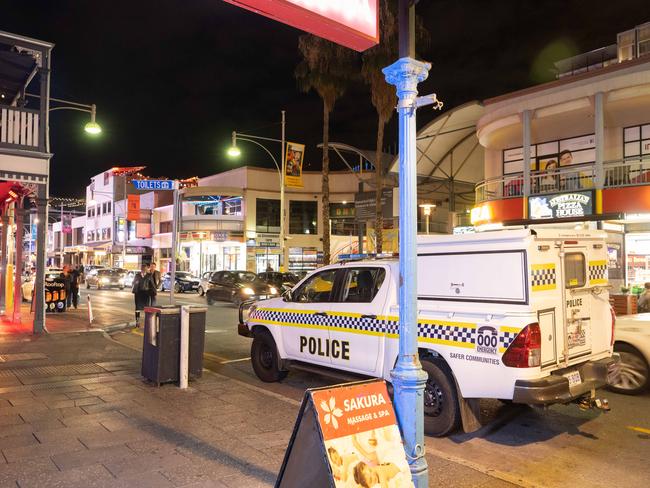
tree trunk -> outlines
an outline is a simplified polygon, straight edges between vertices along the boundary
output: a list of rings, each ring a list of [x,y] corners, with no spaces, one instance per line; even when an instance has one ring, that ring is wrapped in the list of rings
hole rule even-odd
[[[323,254],[323,261],[325,265],[330,264],[330,236],[329,215],[330,211],[329,206],[329,151],[328,147],[329,143],[329,117],[331,108],[327,102],[323,99],[323,145],[322,168],[322,232]]]
[[[384,134],[385,120],[380,114],[378,118],[377,140],[375,160],[376,192],[376,206],[375,227],[376,251],[377,255],[383,251],[383,211],[381,201],[382,200],[383,184],[382,150]]]

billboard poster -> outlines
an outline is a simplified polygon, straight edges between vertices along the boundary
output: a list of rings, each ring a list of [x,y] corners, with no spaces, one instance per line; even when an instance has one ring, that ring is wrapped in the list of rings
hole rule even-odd
[[[71,234],[72,232],[72,215],[70,214],[63,214],[62,219],[62,232],[65,234]]]
[[[302,171],[305,148],[305,145],[289,142],[287,144],[285,162],[285,187],[303,188]]]
[[[292,486],[330,486],[338,488],[361,487],[375,487],[410,488],[414,486],[393,407],[384,380],[366,381],[308,390],[305,395],[294,431],[278,478],[277,487]],[[345,345],[332,343],[331,347],[333,355],[335,348]],[[319,433],[319,440],[315,440],[314,429]]]
[[[137,221],[140,217],[140,195],[128,195],[127,208],[127,220],[132,221]]]
[[[593,193],[590,191],[580,191],[578,192],[546,195],[530,197],[528,201],[529,209],[529,218],[534,220],[543,219],[555,219],[585,217],[593,214]]]

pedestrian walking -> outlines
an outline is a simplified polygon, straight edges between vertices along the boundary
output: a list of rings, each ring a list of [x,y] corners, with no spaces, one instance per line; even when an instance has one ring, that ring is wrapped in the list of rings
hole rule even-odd
[[[136,326],[139,326],[140,316],[145,307],[149,305],[150,296],[149,293],[149,288],[151,284],[148,266],[143,264],[140,271],[135,274],[132,286],[132,293],[134,294]]]
[[[161,284],[161,276],[160,272],[156,268],[156,262],[151,262],[149,270],[150,278],[149,303],[152,307],[156,305],[156,300],[157,292]]]
[[[79,290],[81,278],[81,274],[79,268],[80,267],[75,267],[71,272],[71,288],[70,292],[71,296],[71,302],[75,309],[79,308],[78,307],[79,295]]]
[[[72,276],[70,271],[70,267],[67,265],[63,265],[63,276],[64,284],[65,298],[64,302],[65,302],[67,308],[71,307],[72,299],[71,294],[72,280]]]

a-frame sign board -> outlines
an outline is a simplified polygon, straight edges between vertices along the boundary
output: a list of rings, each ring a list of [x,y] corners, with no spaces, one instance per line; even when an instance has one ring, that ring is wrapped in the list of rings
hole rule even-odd
[[[369,486],[391,482],[394,487],[414,487],[390,398],[384,381],[372,380],[316,389],[306,391],[276,484],[276,488],[328,487],[335,488],[354,485]]]

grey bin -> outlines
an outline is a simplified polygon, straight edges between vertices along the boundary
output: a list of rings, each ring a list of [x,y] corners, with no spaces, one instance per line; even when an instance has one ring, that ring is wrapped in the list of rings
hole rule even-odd
[[[179,381],[180,341],[180,331],[181,311],[180,306],[145,307],[145,327],[143,339],[142,365],[141,372],[142,376],[157,385],[165,383]],[[207,307],[190,307],[189,336],[189,377],[192,379],[201,377],[202,373],[205,332],[205,324]]]

